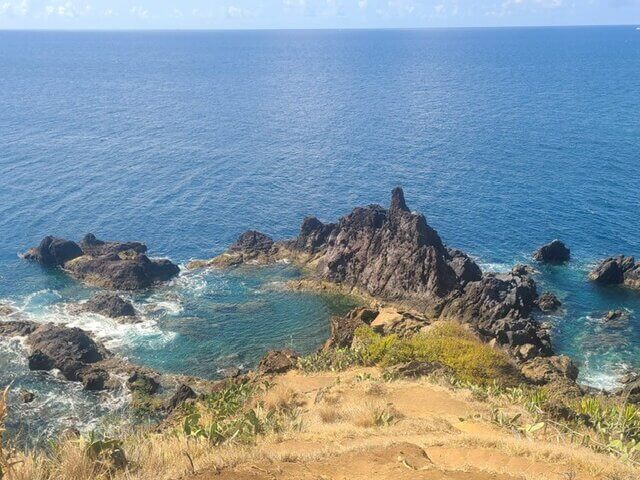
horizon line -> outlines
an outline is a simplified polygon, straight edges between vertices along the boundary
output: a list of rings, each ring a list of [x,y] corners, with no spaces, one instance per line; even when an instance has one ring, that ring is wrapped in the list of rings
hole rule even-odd
[[[476,29],[506,29],[567,28],[627,27],[640,29],[640,25],[636,23],[622,24],[613,23],[609,24],[584,24],[546,25],[542,24],[532,25],[500,25],[486,26],[482,25],[458,26],[433,26],[397,27],[272,27],[234,28],[217,27],[209,28],[205,27],[199,28],[123,28],[55,28],[0,28],[0,32],[204,32],[279,31],[369,31],[392,30],[453,30]]]

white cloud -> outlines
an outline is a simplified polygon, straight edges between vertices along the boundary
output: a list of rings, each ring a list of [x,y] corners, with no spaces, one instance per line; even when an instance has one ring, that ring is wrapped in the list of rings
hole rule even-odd
[[[16,0],[14,1],[5,1],[0,4],[0,16],[24,16],[28,15],[31,9],[31,5],[30,0]]]
[[[415,3],[411,0],[388,0],[388,7],[394,10],[401,15],[412,14],[415,9]]]
[[[130,10],[131,15],[143,20],[149,18],[149,10],[144,8],[140,6],[132,6]]]
[[[358,6],[360,9],[364,9],[367,8],[368,4],[368,0],[359,0],[358,2]]]
[[[234,18],[252,18],[257,16],[257,11],[245,8],[232,5],[227,8],[226,13],[227,17]]]
[[[68,1],[64,2],[52,2],[45,6],[45,12],[47,16],[56,16],[69,18],[73,18],[85,15],[91,12],[92,9],[91,5],[85,3],[72,1]]]

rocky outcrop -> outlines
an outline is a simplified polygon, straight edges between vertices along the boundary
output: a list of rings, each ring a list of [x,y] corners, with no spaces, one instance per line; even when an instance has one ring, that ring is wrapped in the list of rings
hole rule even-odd
[[[151,259],[144,254],[147,249],[146,245],[136,242],[106,242],[99,240],[92,234],[87,234],[79,244],[70,241],[51,237],[45,237],[39,246],[31,249],[22,256],[26,259],[36,261],[44,266],[53,267],[60,267],[73,276],[89,284],[116,290],[135,290],[147,288],[156,283],[166,281],[178,275],[179,267],[166,259]]]
[[[530,382],[537,385],[547,385],[548,391],[553,394],[566,397],[579,396],[583,393],[581,389],[576,382],[578,375],[578,369],[569,357],[562,355],[561,356],[541,357],[537,357],[530,360],[522,365],[521,371],[525,378]]]
[[[628,326],[630,318],[629,312],[625,310],[612,310],[603,315],[601,319],[606,326],[610,328],[624,328]]]
[[[185,384],[181,384],[178,388],[174,394],[171,398],[168,403],[168,410],[172,411],[187,401],[191,399],[195,399],[197,396],[194,390],[189,386]]]
[[[125,300],[115,293],[107,292],[94,294],[83,306],[83,310],[102,315],[108,317],[118,319],[126,318],[129,320],[136,318],[136,312],[131,302]]]
[[[570,259],[570,248],[569,250],[561,240],[554,240],[540,248],[533,254],[534,261],[535,260],[542,263],[557,264],[567,263]]]
[[[297,367],[299,355],[291,349],[284,349],[280,350],[272,350],[268,351],[258,364],[257,371],[261,374],[282,374]]]
[[[550,292],[546,292],[541,295],[537,301],[538,308],[544,312],[553,312],[559,309],[562,305],[560,301],[555,294]]]
[[[453,318],[469,323],[483,336],[496,341],[509,349],[520,359],[525,350],[527,355],[552,355],[552,351],[548,333],[530,316],[537,307],[537,290],[528,268],[523,267],[506,274],[483,274],[477,264],[464,252],[446,247],[435,230],[429,226],[424,216],[409,210],[401,188],[392,191],[391,206],[387,210],[378,205],[356,208],[337,223],[325,224],[313,217],[305,218],[297,239],[275,243],[256,232],[247,232],[224,254],[205,264],[222,266],[250,262],[266,263],[287,257],[311,271],[317,280],[332,283],[349,291],[353,291],[418,312],[426,319],[440,319]],[[346,331],[341,331],[341,325],[333,321],[331,330],[347,339],[336,344],[346,344],[355,321],[342,322]],[[408,332],[418,330],[427,323],[421,319],[413,322],[404,321],[401,328]],[[391,325],[381,331],[393,330],[396,326]]]
[[[640,262],[636,262],[634,257],[626,256],[620,256],[607,258],[599,263],[594,270],[590,271],[589,278],[590,280],[602,285],[623,285],[636,289],[640,289]]]
[[[46,324],[39,327],[28,336],[27,343],[31,350],[28,360],[30,370],[47,370],[58,369],[67,380],[76,381],[81,381],[85,378],[97,374],[89,366],[98,362],[110,356],[109,352],[96,342],[85,332],[78,328],[73,328],[52,324]]]
[[[431,322],[423,316],[409,312],[397,310],[389,307],[380,309],[377,315],[370,325],[375,332],[384,335],[396,334],[401,337],[407,337],[415,334],[426,328]]]
[[[9,305],[2,303],[0,303],[0,318],[14,316],[18,313],[14,308]]]
[[[38,324],[34,322],[17,320],[19,321],[4,321],[0,322],[0,337],[24,337],[29,335],[35,331],[38,326]]]
[[[38,246],[30,249],[23,255],[24,259],[35,261],[46,267],[55,267],[62,266],[67,262],[84,254],[81,247],[75,242],[51,236],[47,236],[42,240]]]
[[[89,233],[85,235],[79,244],[84,255],[97,256],[116,254],[123,252],[130,251],[141,254],[148,252],[145,244],[138,242],[107,242],[97,239],[94,234]]]
[[[331,330],[330,335],[322,348],[323,352],[331,349],[342,348],[350,348],[352,344],[355,332],[360,327],[369,326],[374,319],[378,316],[378,310],[367,308],[358,308],[353,310],[343,317],[339,317],[335,316],[330,319],[330,326]]]
[[[156,378],[149,374],[138,371],[136,371],[127,379],[127,386],[130,391],[143,395],[154,395],[160,388],[160,384]]]

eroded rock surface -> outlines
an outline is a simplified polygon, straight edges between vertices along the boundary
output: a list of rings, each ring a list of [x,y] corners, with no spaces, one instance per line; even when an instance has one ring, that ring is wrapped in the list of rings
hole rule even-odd
[[[590,272],[589,279],[602,285],[623,285],[636,289],[640,289],[640,262],[636,262],[634,257],[622,255],[608,258],[600,262],[595,269]]]
[[[87,234],[79,244],[67,240],[50,237],[45,237],[39,246],[31,249],[22,256],[26,259],[36,261],[44,266],[51,267],[61,267],[73,276],[89,284],[116,290],[135,290],[147,288],[156,283],[166,281],[178,275],[179,267],[166,259],[151,259],[145,255],[147,248],[144,244],[133,242],[122,243],[118,242],[106,242],[99,240],[92,234]]]

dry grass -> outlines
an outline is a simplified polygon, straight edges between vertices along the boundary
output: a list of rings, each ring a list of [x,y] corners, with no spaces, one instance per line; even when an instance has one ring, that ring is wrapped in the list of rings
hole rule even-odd
[[[480,471],[492,474],[507,474],[527,480],[564,480],[563,473],[572,474],[575,480],[630,480],[640,478],[640,471],[631,465],[576,445],[564,444],[541,433],[526,439],[489,424],[490,405],[472,400],[470,391],[446,389],[423,380],[405,380],[385,383],[369,378],[365,381],[357,378],[363,371],[349,371],[340,374],[340,383],[321,376],[317,380],[296,373],[276,378],[276,385],[248,400],[250,406],[261,406],[265,412],[298,411],[301,428],[283,422],[281,430],[258,436],[255,444],[229,443],[214,447],[206,439],[188,437],[179,433],[138,433],[121,438],[129,464],[123,470],[100,469],[87,453],[87,441],[83,439],[66,439],[48,455],[28,455],[10,471],[6,480],[188,480],[195,475],[205,472],[215,478],[216,473],[235,472],[248,468],[303,468],[320,478],[330,468],[350,469],[354,458],[359,458],[358,467],[365,470],[370,463],[365,460],[381,449],[408,442],[421,448],[436,459],[438,452],[447,452],[446,459],[432,467],[448,479],[447,472]],[[457,424],[472,424],[478,428],[461,431]],[[314,471],[314,465],[324,465],[323,470]],[[419,391],[421,401],[414,401]]]

